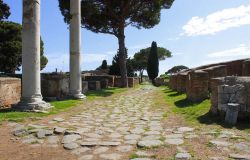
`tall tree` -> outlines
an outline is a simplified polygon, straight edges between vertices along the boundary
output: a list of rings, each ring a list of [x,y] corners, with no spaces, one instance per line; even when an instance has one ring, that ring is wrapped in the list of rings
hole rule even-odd
[[[152,80],[153,84],[155,84],[154,81],[157,76],[158,76],[159,70],[159,61],[157,51],[157,44],[156,42],[152,42],[150,53],[148,59],[147,72],[150,80]]]
[[[150,53],[151,47],[147,47],[149,48],[142,49],[138,52],[134,54],[134,56],[133,61],[134,61],[133,65],[135,70],[138,71],[139,71],[141,79],[140,81],[142,82],[142,78],[144,70],[146,70],[147,69],[148,59]],[[168,50],[162,47],[157,47],[158,57],[158,58],[160,61],[172,56],[172,53]]]
[[[21,33],[22,27],[20,24],[12,22],[6,21],[0,21],[0,72],[9,73],[15,73],[16,70],[20,70],[22,54],[22,48],[21,44],[22,42]],[[43,55],[44,53],[44,45],[42,39],[41,42],[41,70],[45,67],[48,61],[48,59]]]
[[[109,68],[109,73],[110,75],[114,75],[121,76],[121,73],[119,65],[119,50],[118,53],[113,57],[112,64]],[[133,77],[134,76],[134,72],[132,59],[128,58],[127,57],[127,48],[126,50],[126,59],[127,59],[126,61],[127,65],[126,63],[127,67],[127,74],[129,77]]]
[[[9,6],[5,3],[4,4],[3,0],[0,0],[0,20],[7,19],[8,19],[8,18],[10,15],[10,10]]]
[[[100,69],[104,69],[102,70],[108,69],[108,67],[107,60],[103,60],[101,66],[98,67],[97,70]]]
[[[139,29],[142,28],[152,28],[160,22],[160,17],[161,9],[169,9],[171,6],[174,0],[81,0],[82,18],[82,27],[97,33],[104,33],[113,35],[117,37],[119,46],[119,65],[121,73],[122,81],[122,87],[128,87],[127,78],[126,62],[125,32],[125,28],[130,25],[135,27]],[[70,0],[59,0],[59,5],[61,12],[64,17],[65,22],[69,23],[71,15],[69,10],[70,6]]]

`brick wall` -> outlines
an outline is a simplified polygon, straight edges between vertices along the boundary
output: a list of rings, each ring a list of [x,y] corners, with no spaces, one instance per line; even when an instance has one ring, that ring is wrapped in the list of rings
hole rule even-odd
[[[209,76],[207,72],[201,70],[197,70],[195,71],[189,72],[188,76],[187,91],[187,96],[188,100],[192,101],[193,102],[199,102],[204,100],[208,98],[208,82]]]
[[[0,77],[0,107],[13,105],[14,104],[18,103],[20,101],[21,93],[21,79],[17,78],[4,77]]]

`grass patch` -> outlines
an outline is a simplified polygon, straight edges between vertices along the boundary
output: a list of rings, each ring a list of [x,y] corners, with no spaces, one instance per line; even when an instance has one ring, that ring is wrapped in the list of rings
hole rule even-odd
[[[210,100],[206,100],[200,103],[194,103],[187,100],[185,94],[181,94],[171,90],[169,88],[165,87],[164,88],[166,89],[162,90],[165,94],[166,94],[165,99],[169,107],[171,107],[171,108],[174,113],[181,114],[185,117],[184,118],[190,122],[196,123],[199,122],[199,117],[206,114],[209,110],[211,105]]]
[[[122,88],[112,87],[114,88],[101,89],[103,90],[95,91],[89,91],[86,93],[87,99],[92,100],[96,98],[102,97],[106,97],[110,96],[114,94],[120,93],[128,90],[128,88]]]
[[[246,131],[250,133],[250,120],[244,121],[242,121],[238,120],[238,122],[235,126],[231,126],[225,123],[224,124],[224,119],[218,116],[214,116],[209,113],[210,107],[211,107],[211,103],[209,99],[205,100],[204,101],[199,103],[195,103],[191,102],[186,99],[186,94],[176,93],[178,92],[173,91],[167,87],[163,86],[165,87],[161,87],[161,91],[163,91],[165,95],[165,98],[166,102],[173,112],[177,114],[181,114],[185,119],[188,122],[194,124],[219,125],[225,128],[237,128],[237,129]]]
[[[35,118],[43,117],[48,115],[57,114],[57,113],[65,111],[73,107],[78,105],[78,104],[82,102],[79,100],[66,100],[62,101],[58,101],[52,102],[50,104],[55,107],[53,108],[48,112],[50,113],[43,113],[25,112],[20,112],[9,110],[11,109],[0,110],[0,122],[3,121],[11,121],[20,122],[27,118]]]

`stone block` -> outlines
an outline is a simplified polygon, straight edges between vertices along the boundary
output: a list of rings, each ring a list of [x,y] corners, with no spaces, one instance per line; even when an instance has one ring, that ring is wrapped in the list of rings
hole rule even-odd
[[[21,95],[21,79],[17,78],[4,77],[0,77],[0,107],[5,107],[10,106],[14,104],[16,104],[20,101]]]
[[[88,81],[88,89],[91,90],[101,90],[101,86],[100,81]]]
[[[87,93],[88,89],[88,81],[82,81],[82,92],[83,94]]]
[[[187,99],[193,102],[200,102],[208,98],[209,97],[208,86],[208,81],[209,77],[207,72],[199,70],[194,71],[190,72],[189,71],[188,77],[187,88]]]
[[[110,87],[114,87],[114,82],[115,76],[109,75],[102,75],[98,76],[85,76],[81,77],[84,79],[82,80],[89,81],[97,81],[108,80],[108,86]]]
[[[65,74],[42,74],[41,77],[41,90],[42,94],[45,99],[49,99],[51,97],[55,97],[58,99],[62,99],[67,98],[67,97],[69,93],[69,76]]]
[[[176,91],[177,89],[177,75],[171,75],[170,78],[169,82],[169,86],[172,90]]]
[[[225,118],[225,122],[229,124],[234,125],[237,123],[238,115],[238,113],[240,109],[240,104],[234,103],[228,103],[227,105],[227,109]]]

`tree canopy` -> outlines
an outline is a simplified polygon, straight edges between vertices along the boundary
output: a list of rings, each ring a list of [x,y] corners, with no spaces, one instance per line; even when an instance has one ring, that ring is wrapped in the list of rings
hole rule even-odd
[[[142,28],[151,28],[158,24],[160,20],[161,9],[169,9],[174,1],[175,0],[81,0],[81,8],[82,12],[81,17],[82,27],[83,27],[96,33],[102,33],[111,34],[117,37],[119,46],[119,65],[121,73],[122,81],[122,87],[128,87],[127,78],[126,56],[125,35],[125,28],[130,25],[135,27],[139,29]],[[70,0],[59,0],[59,6],[62,14],[66,23],[69,23],[71,18],[70,11]]]
[[[139,71],[140,73],[141,80],[140,80],[142,83],[142,79],[143,71],[147,69],[148,59],[150,53],[151,47],[147,47],[149,48],[142,49],[138,52],[134,54],[133,62],[134,60],[133,66],[134,70]],[[172,57],[172,53],[168,50],[162,47],[157,47],[157,49],[158,57],[159,61],[164,60],[167,58]]]
[[[186,69],[190,69],[189,68],[183,65],[177,65],[179,66],[175,66],[170,69],[165,73],[167,74],[174,74]]]
[[[7,19],[8,19],[8,18],[10,15],[10,10],[9,6],[5,3],[4,4],[3,0],[0,0],[0,20]]]
[[[17,70],[20,70],[22,55],[22,42],[21,33],[22,27],[20,24],[12,22],[6,21],[0,21],[0,72],[9,73],[13,73]],[[41,66],[41,70],[45,67],[48,61],[48,59],[43,55],[44,53],[44,45],[42,39],[41,41]]]
[[[112,64],[113,65],[109,66],[109,73],[110,75],[114,75],[121,76],[121,74],[119,64],[119,50],[118,53],[113,57]],[[133,63],[132,59],[129,58],[128,57],[126,62],[127,64],[127,71],[128,69],[127,73],[128,75],[126,76],[130,77],[133,77],[134,75]],[[127,51],[126,54],[127,56]]]

